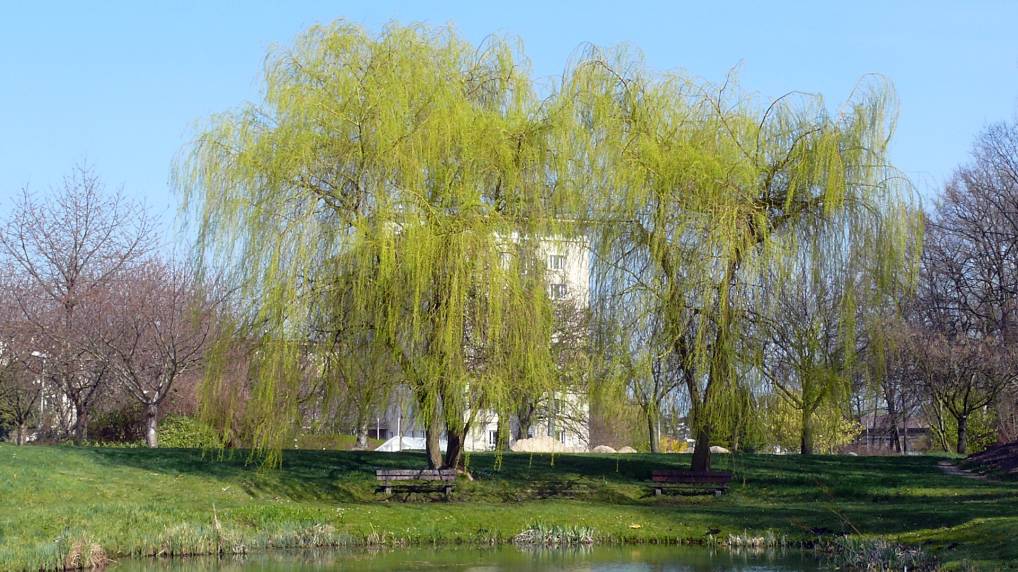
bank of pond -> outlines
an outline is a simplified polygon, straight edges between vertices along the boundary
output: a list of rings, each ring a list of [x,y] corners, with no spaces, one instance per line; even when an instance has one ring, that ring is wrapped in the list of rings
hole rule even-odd
[[[224,558],[158,559],[138,559],[126,560],[115,565],[114,572],[258,572],[358,570],[368,572],[405,572],[442,570],[461,571],[508,572],[512,571],[545,572],[601,571],[606,572],[668,571],[709,572],[782,572],[823,570],[823,561],[810,551],[769,549],[765,550],[737,550],[699,546],[640,545],[636,546],[579,546],[548,548],[544,547],[506,546],[481,548],[473,547],[423,547],[333,550],[287,551]]]

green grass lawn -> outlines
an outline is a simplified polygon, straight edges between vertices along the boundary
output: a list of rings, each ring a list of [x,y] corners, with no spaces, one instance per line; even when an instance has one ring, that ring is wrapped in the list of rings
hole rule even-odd
[[[85,553],[94,543],[114,558],[131,555],[174,554],[336,544],[482,543],[505,542],[531,524],[593,527],[599,540],[610,542],[703,542],[735,535],[772,533],[792,541],[810,541],[821,535],[881,536],[921,545],[952,565],[967,561],[989,569],[1018,568],[1018,484],[996,484],[941,474],[934,457],[743,456],[717,458],[716,467],[735,471],[737,481],[725,497],[652,497],[644,483],[653,468],[686,465],[688,455],[503,455],[474,455],[469,459],[476,481],[459,483],[452,502],[383,501],[374,496],[374,467],[424,467],[424,455],[325,451],[286,451],[282,470],[260,470],[242,454],[221,460],[194,450],[0,446],[0,570],[61,566],[70,554]],[[528,493],[535,480],[575,480],[576,499],[540,499]]]
[[[295,448],[303,449],[318,450],[342,451],[354,449],[356,444],[356,438],[354,435],[338,434],[327,434],[323,435],[313,434],[305,434],[295,439]],[[385,440],[370,438],[368,440],[368,448],[373,450],[383,444]]]

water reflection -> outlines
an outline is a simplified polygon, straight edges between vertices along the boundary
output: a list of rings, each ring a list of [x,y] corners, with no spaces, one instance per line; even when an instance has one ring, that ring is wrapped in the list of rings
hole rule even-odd
[[[278,552],[220,559],[202,558],[174,560],[141,559],[121,562],[114,572],[263,572],[359,570],[376,572],[451,570],[469,572],[724,572],[732,571],[749,572],[811,571],[820,570],[819,563],[809,555],[798,552],[713,550],[701,547],[643,545],[619,547],[589,547],[546,549],[526,549],[511,547],[483,549],[463,547],[333,550]]]

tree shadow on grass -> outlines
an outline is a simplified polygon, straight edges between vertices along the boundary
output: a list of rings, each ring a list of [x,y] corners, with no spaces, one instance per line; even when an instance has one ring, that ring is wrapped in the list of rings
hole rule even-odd
[[[378,452],[283,450],[281,467],[265,467],[261,458],[246,450],[203,451],[196,449],[149,449],[87,448],[80,450],[102,464],[128,467],[171,475],[192,475],[239,487],[254,497],[267,498],[284,497],[295,501],[370,502],[378,500],[374,493],[377,483],[374,472],[378,468],[427,468],[426,456],[419,452],[385,453]],[[574,481],[586,484],[645,484],[655,468],[680,468],[689,462],[677,456],[654,456],[636,455],[620,456],[586,455],[504,454],[470,454],[468,469],[476,480],[465,487],[476,500],[499,501],[520,500],[515,494],[502,498],[500,490],[519,491],[537,481],[560,482]],[[636,502],[636,498],[618,494],[605,495],[604,488],[589,487],[598,500],[622,503]]]
[[[729,495],[694,500],[645,497],[653,469],[688,467],[688,455],[555,455],[522,453],[488,454],[470,454],[467,464],[476,481],[462,484],[453,502],[511,503],[524,501],[569,499],[602,505],[635,506],[666,512],[678,522],[690,518],[755,528],[850,531],[854,528],[865,532],[884,533],[957,525],[978,517],[1014,516],[1018,488],[996,485],[944,475],[935,466],[936,459],[910,458],[741,455],[716,460],[715,468],[736,473]],[[247,450],[208,451],[181,449],[94,449],[80,449],[98,462],[173,475],[192,475],[217,481],[223,486],[235,485],[257,499],[281,498],[299,502],[375,503],[375,468],[426,468],[424,453],[285,450],[280,468],[267,468]],[[578,495],[530,493],[536,482],[573,483],[563,489],[581,489]]]
[[[270,467],[265,465],[262,458],[246,450],[203,451],[198,449],[145,449],[90,448],[81,449],[101,464],[121,466],[172,475],[188,475],[220,481],[223,485],[237,485],[255,498],[287,498],[294,501],[351,502],[366,500],[376,486],[374,468],[423,468],[427,464],[423,455],[410,453],[392,454],[388,453],[285,450],[281,467]]]

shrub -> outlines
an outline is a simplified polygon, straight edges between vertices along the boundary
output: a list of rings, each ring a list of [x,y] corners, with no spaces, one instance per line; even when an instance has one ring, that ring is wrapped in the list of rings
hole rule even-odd
[[[787,400],[777,395],[771,395],[764,399],[759,414],[765,430],[766,440],[772,445],[778,445],[789,451],[799,450],[802,428],[802,413]],[[848,418],[837,404],[823,403],[814,414],[813,423],[814,453],[829,454],[852,442],[862,431],[862,426],[857,422]]]
[[[96,414],[88,421],[87,434],[90,440],[102,443],[132,443],[144,438],[143,427],[144,423],[143,412],[140,406],[133,404],[113,408]]]
[[[992,408],[983,408],[975,411],[970,415],[968,423],[967,454],[973,454],[980,452],[997,443],[997,411]],[[957,443],[957,422],[951,415],[944,415],[944,426],[948,443],[952,453]]]
[[[158,443],[160,447],[173,448],[215,448],[220,446],[221,440],[216,431],[210,426],[195,418],[184,416],[169,416],[162,421],[158,430]]]
[[[665,453],[685,453],[689,450],[688,443],[683,439],[678,439],[667,436],[663,436],[660,438],[659,451]]]

